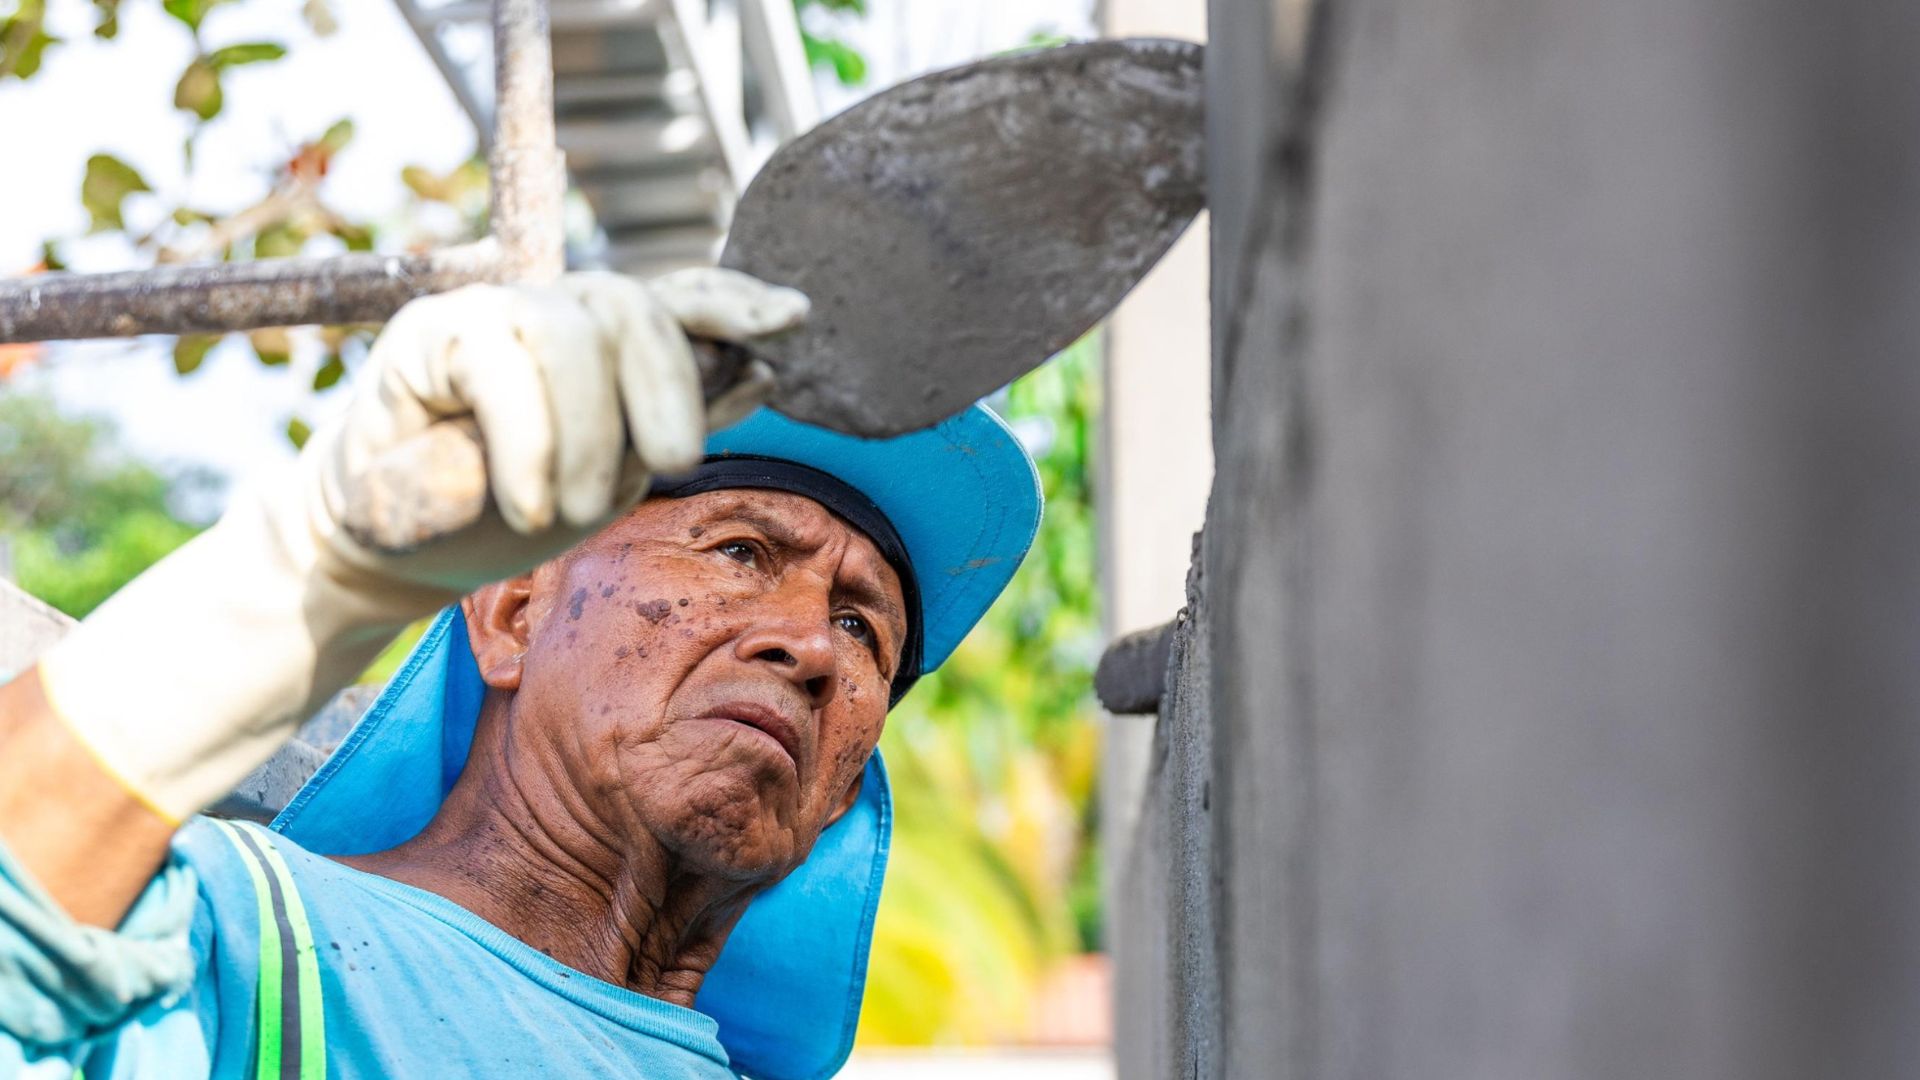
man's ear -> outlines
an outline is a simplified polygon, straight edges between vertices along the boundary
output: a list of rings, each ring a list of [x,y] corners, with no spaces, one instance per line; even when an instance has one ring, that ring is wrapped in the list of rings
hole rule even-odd
[[[866,769],[864,768],[855,776],[838,804],[832,812],[827,822],[827,827],[831,827],[855,805],[861,792]]]
[[[464,598],[461,603],[468,630],[470,645],[483,680],[493,690],[515,690],[519,688],[524,659],[529,645],[532,622],[529,609],[533,575],[526,574],[485,586]]]

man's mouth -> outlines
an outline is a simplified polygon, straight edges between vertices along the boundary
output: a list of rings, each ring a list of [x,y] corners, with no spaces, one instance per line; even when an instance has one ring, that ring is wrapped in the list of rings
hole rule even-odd
[[[800,736],[797,726],[777,710],[750,702],[732,702],[715,707],[706,714],[707,718],[731,721],[759,731],[773,740],[794,764],[796,772],[799,768]]]

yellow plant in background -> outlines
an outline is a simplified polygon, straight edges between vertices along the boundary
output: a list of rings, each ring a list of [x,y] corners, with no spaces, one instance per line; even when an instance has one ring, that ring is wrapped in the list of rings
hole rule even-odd
[[[923,681],[891,714],[883,741],[896,803],[896,832],[878,919],[859,1037],[863,1045],[978,1044],[1017,1041],[1028,1032],[1041,978],[1052,965],[1074,952],[1097,946],[1099,922],[1094,807],[1099,743],[1090,679],[1099,649],[1091,457],[1098,380],[1097,345],[1090,337],[1010,387],[1001,411],[1033,448],[1048,503],[1034,550],[995,607],[941,669]]]

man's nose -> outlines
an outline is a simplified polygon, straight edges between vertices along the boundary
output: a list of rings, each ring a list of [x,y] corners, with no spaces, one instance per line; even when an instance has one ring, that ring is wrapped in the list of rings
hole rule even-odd
[[[813,708],[821,708],[830,701],[835,693],[837,660],[830,615],[831,609],[825,597],[811,598],[797,594],[801,590],[785,590],[769,598],[747,633],[738,640],[737,656],[744,661],[767,664],[805,691]]]

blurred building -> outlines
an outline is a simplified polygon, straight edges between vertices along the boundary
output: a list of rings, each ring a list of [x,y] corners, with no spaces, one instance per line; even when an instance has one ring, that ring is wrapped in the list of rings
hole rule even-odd
[[[1208,221],[1204,213],[1107,323],[1100,496],[1104,616],[1109,638],[1168,622],[1182,606],[1193,537],[1202,525],[1213,469],[1210,419]],[[1141,801],[1153,735],[1150,717],[1112,717],[1105,734],[1101,798],[1102,842],[1111,914],[1113,876],[1124,866]],[[1207,37],[1205,0],[1103,0],[1099,15],[1102,36],[1161,36],[1201,42]]]
[[[570,262],[647,275],[712,261],[726,230],[737,195],[775,146],[812,126],[819,112],[791,0],[739,0],[727,4],[692,0],[555,0],[550,4],[557,137],[573,184],[592,217],[570,227]],[[490,4],[483,0],[394,0],[484,140],[491,132],[493,73]]]

